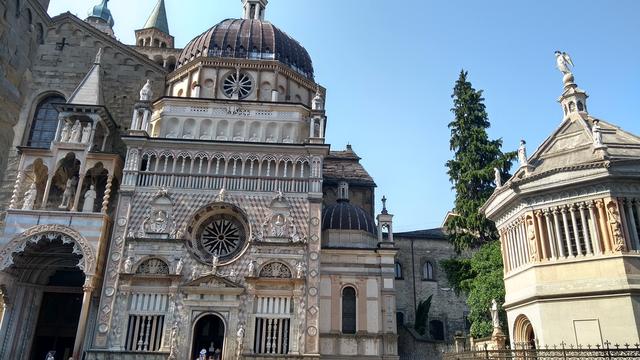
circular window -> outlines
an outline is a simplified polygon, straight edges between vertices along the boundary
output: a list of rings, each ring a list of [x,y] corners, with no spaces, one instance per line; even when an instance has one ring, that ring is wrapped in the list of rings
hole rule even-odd
[[[209,265],[216,254],[222,266],[233,261],[240,256],[247,247],[249,235],[249,227],[244,214],[240,209],[230,204],[222,203],[210,205],[202,209],[195,214],[193,223],[187,229],[189,236],[186,244],[190,252],[197,260]]]
[[[201,225],[196,236],[200,244],[205,251],[212,255],[216,254],[220,257],[223,258],[233,254],[240,249],[246,236],[243,225],[236,219],[230,215],[220,214],[211,217]]]
[[[253,79],[246,73],[237,71],[229,74],[224,80],[222,84],[222,88],[224,93],[227,97],[234,98],[242,99],[247,97],[251,93],[253,86]]]

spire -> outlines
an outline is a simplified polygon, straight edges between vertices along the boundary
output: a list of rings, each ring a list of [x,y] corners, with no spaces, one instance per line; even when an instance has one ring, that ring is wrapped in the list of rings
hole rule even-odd
[[[269,0],[242,0],[243,6],[243,19],[247,19],[264,20],[265,10]]]
[[[577,113],[583,115],[587,115],[587,107],[586,100],[588,97],[587,93],[576,85],[572,69],[575,65],[567,52],[555,51],[556,61],[556,66],[561,73],[563,73],[563,92],[558,101],[561,104],[564,116],[563,121],[571,118],[571,114]]]
[[[92,67],[84,78],[76,88],[70,97],[67,103],[81,105],[97,105],[101,106],[104,105],[104,100],[101,81],[101,66],[102,48],[100,48],[97,54]]]
[[[89,23],[98,29],[112,36],[114,36],[113,28],[114,24],[114,20],[110,11],[107,6],[108,0],[102,0],[100,4],[94,6],[88,11],[88,17],[84,20]]]
[[[159,0],[154,8],[151,13],[143,28],[148,29],[155,28],[167,34],[170,34],[168,24],[166,11],[165,4],[164,0]]]

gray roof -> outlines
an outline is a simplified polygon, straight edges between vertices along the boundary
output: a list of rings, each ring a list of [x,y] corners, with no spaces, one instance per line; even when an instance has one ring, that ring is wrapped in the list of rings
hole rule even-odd
[[[143,28],[146,29],[155,28],[167,34],[170,34],[169,29],[164,1],[165,0],[159,0],[148,19]]]
[[[340,151],[331,151],[329,155],[325,159],[323,169],[323,175],[325,182],[331,183],[345,180],[352,185],[356,185],[377,186],[371,176],[359,162],[361,158],[355,153],[350,145],[348,145],[346,150]]]

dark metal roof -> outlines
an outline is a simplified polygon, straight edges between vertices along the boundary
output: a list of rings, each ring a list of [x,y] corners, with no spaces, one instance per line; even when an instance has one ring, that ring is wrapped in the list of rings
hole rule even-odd
[[[348,201],[339,201],[338,203],[326,206],[323,210],[322,221],[322,230],[328,230],[332,229],[337,230],[360,230],[368,232],[377,236],[377,228],[373,217],[360,207],[352,204]]]
[[[199,56],[247,59],[277,60],[305,77],[313,79],[313,68],[311,59],[305,48],[295,40],[269,22],[255,19],[226,19],[192,40],[183,50],[178,59],[178,67]]]
[[[436,228],[432,229],[428,229],[420,230],[405,232],[394,232],[394,238],[408,238],[425,239],[446,240],[447,238],[446,234],[443,228]]]

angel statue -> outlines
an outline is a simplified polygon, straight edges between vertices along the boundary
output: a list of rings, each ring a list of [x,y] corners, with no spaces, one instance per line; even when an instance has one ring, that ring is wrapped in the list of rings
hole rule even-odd
[[[555,50],[556,61],[556,65],[559,71],[560,71],[564,74],[568,74],[572,72],[570,68],[574,67],[574,65],[570,57],[566,52],[556,51]]]

